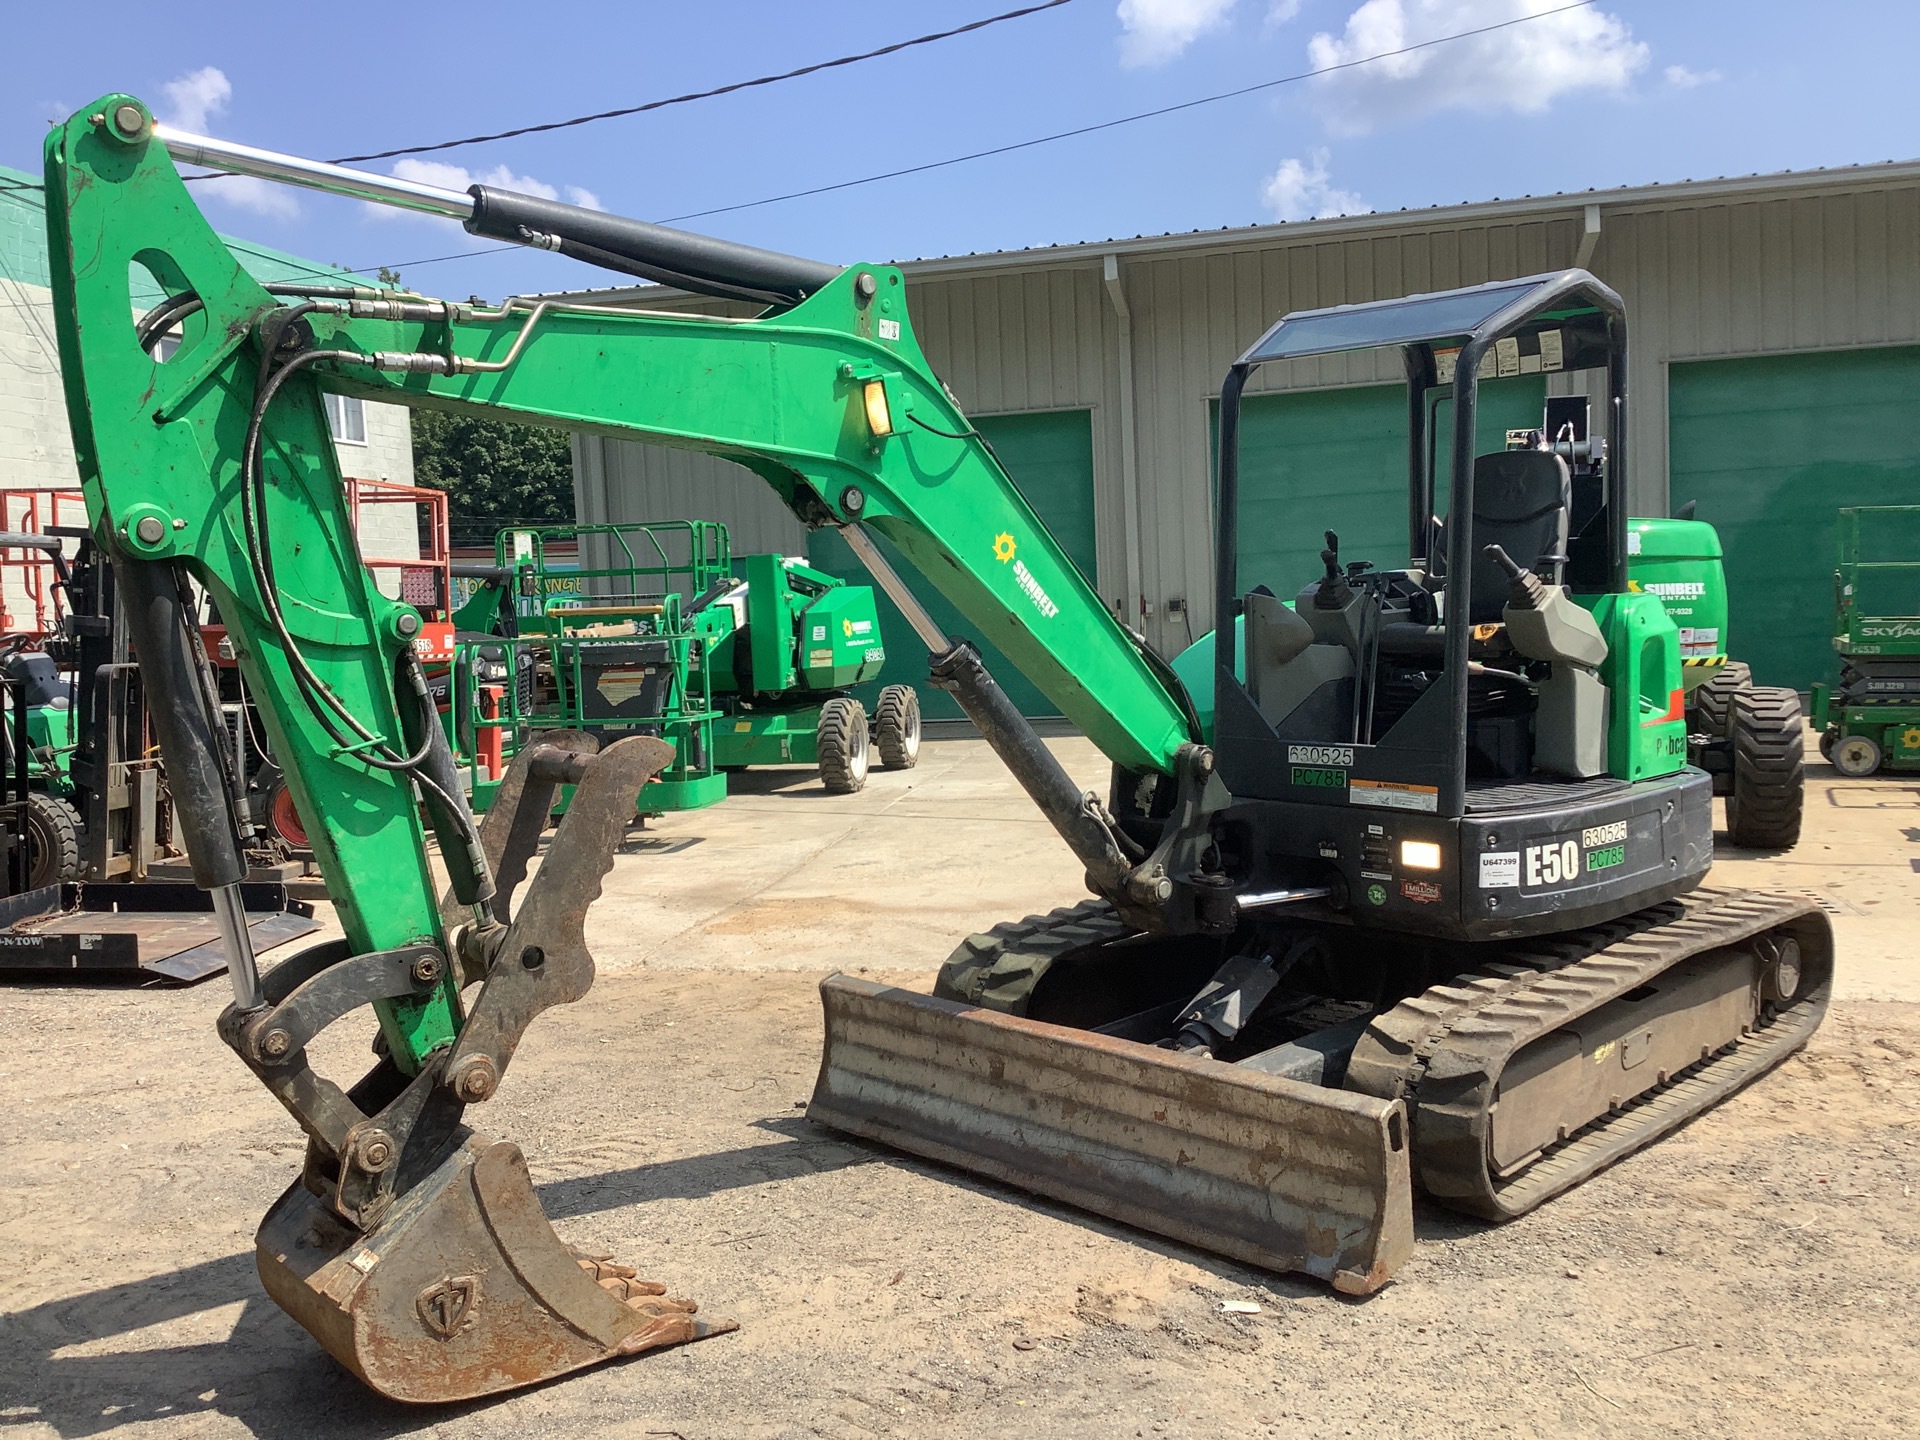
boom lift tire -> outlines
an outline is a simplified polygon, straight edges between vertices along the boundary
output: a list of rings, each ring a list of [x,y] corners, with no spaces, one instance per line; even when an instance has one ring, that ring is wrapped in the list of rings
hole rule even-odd
[[[1733,696],[1752,687],[1751,667],[1745,662],[1728,661],[1715,676],[1696,691],[1693,698],[1697,730],[1714,738],[1728,738],[1731,732]]]
[[[28,795],[27,836],[27,882],[30,889],[80,879],[80,843],[81,818],[75,808],[64,800],[41,791]]]
[[[1829,760],[1839,773],[1850,778],[1866,778],[1877,772],[1883,760],[1880,746],[1868,736],[1852,735],[1839,740],[1832,745]]]
[[[1804,722],[1797,692],[1783,687],[1748,687],[1732,695],[1731,724],[1734,753],[1733,787],[1727,798],[1728,834],[1733,843],[1746,848],[1787,849],[1798,843],[1802,823],[1804,788],[1803,774]]]
[[[881,690],[874,715],[874,737],[877,742],[883,768],[890,770],[910,769],[916,766],[921,744],[921,715],[917,692],[909,685],[888,685]]]
[[[864,788],[870,767],[870,740],[867,716],[861,703],[849,697],[836,697],[822,705],[818,733],[818,768],[825,789],[832,794],[854,794]]]

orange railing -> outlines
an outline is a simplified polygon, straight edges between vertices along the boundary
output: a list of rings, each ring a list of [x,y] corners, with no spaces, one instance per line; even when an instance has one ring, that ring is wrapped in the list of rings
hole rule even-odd
[[[43,550],[0,546],[0,639],[44,639],[58,634],[66,601],[57,584],[52,558]],[[84,529],[88,524],[84,497],[77,489],[0,489],[0,530],[12,533],[45,534],[54,525]],[[77,547],[77,542],[69,542],[69,554]]]

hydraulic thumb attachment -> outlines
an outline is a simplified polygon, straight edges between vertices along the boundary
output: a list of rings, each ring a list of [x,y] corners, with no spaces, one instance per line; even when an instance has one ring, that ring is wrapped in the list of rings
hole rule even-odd
[[[458,931],[449,957],[430,944],[350,957],[343,941],[315,947],[266,975],[261,1009],[228,1008],[220,1033],[306,1130],[310,1143],[302,1176],[270,1210],[256,1237],[256,1261],[267,1292],[354,1373],[383,1395],[412,1403],[463,1400],[531,1384],[608,1359],[732,1330],[623,1266],[564,1245],[543,1215],[520,1150],[463,1125],[464,1108],[493,1096],[526,1028],[546,1008],[580,999],[594,978],[583,927],[639,791],[672,757],[671,746],[650,737],[629,738],[597,753],[590,737],[564,732],[518,753],[481,828],[481,844],[498,884],[492,919]],[[322,1028],[365,1004],[431,990],[453,962],[478,989],[458,1039],[409,1078],[387,1057],[346,1092],[312,1070],[305,1046]],[[507,912],[561,784],[578,786],[522,904]]]

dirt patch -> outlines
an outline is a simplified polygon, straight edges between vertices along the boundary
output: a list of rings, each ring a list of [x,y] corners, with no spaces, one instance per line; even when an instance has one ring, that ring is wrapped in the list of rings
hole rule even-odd
[[[261,1295],[249,1255],[253,1225],[298,1166],[298,1132],[211,1033],[220,992],[11,991],[0,1027],[0,1421],[16,1436],[311,1436],[319,1416],[329,1436],[650,1434],[776,1440],[807,1436],[1553,1436],[1900,1435],[1920,1408],[1920,1343],[1905,1320],[1920,1280],[1920,1243],[1911,1221],[1920,1175],[1920,1009],[1843,1002],[1805,1055],[1712,1113],[1521,1222],[1493,1229],[1422,1207],[1417,1253],[1392,1286],[1363,1303],[1233,1264],[813,1128],[799,1115],[818,1061],[817,975],[670,972],[605,977],[588,1001],[536,1023],[499,1099],[472,1118],[527,1148],[547,1207],[566,1238],[612,1250],[743,1325],[738,1334],[603,1369],[495,1403],[422,1413],[374,1400]],[[327,1051],[339,1074],[364,1060],[366,1036],[355,1032]]]

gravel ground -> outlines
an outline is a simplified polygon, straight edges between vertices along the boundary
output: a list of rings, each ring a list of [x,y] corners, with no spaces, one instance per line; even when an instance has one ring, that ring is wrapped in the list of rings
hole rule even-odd
[[[800,1115],[819,1056],[818,976],[839,964],[922,990],[959,934],[1078,897],[1071,860],[978,740],[931,742],[917,771],[877,775],[862,796],[825,798],[805,772],[752,776],[737,798],[630,835],[588,927],[603,973],[589,1000],[536,1022],[498,1099],[470,1118],[527,1149],[545,1206],[567,1239],[613,1252],[742,1326],[737,1333],[597,1370],[494,1402],[420,1411],[377,1400],[261,1294],[251,1256],[254,1226],[300,1164],[297,1128],[214,1037],[223,981],[184,991],[13,987],[0,1002],[0,1434],[21,1437],[608,1435],[713,1440],[874,1436],[1580,1436],[1908,1436],[1920,1411],[1915,1191],[1920,1188],[1920,980],[1909,940],[1920,883],[1920,787],[1903,780],[1844,782],[1816,760],[1809,768],[1808,833],[1791,854],[1725,853],[1714,882],[1809,891],[1829,910],[1840,958],[1834,1010],[1806,1053],[1682,1131],[1520,1221],[1495,1229],[1422,1207],[1415,1255],[1386,1290],[1362,1302],[1271,1276],[813,1128]],[[349,1022],[322,1039],[323,1073],[358,1074],[370,1026]],[[1090,785],[1105,767],[1084,739],[1057,736],[1054,749]]]
[[[0,1420],[11,1436],[190,1435],[604,1434],[641,1437],[1064,1436],[1906,1435],[1920,1406],[1920,1356],[1910,1317],[1920,1266],[1911,1218],[1920,1177],[1920,1012],[1901,1004],[1843,1001],[1805,1054],[1684,1131],[1519,1222],[1493,1229],[1423,1208],[1415,1257],[1382,1294],[1352,1302],[816,1130],[799,1116],[819,1050],[811,975],[674,973],[606,977],[591,1002],[536,1026],[488,1122],[529,1149],[546,1206],[567,1239],[606,1247],[743,1326],[738,1333],[596,1371],[492,1403],[423,1412],[375,1400],[260,1294],[250,1260],[252,1226],[298,1163],[293,1127],[211,1035],[217,992],[16,992],[0,1021]],[[1222,1313],[1225,1300],[1254,1301],[1259,1315]]]

